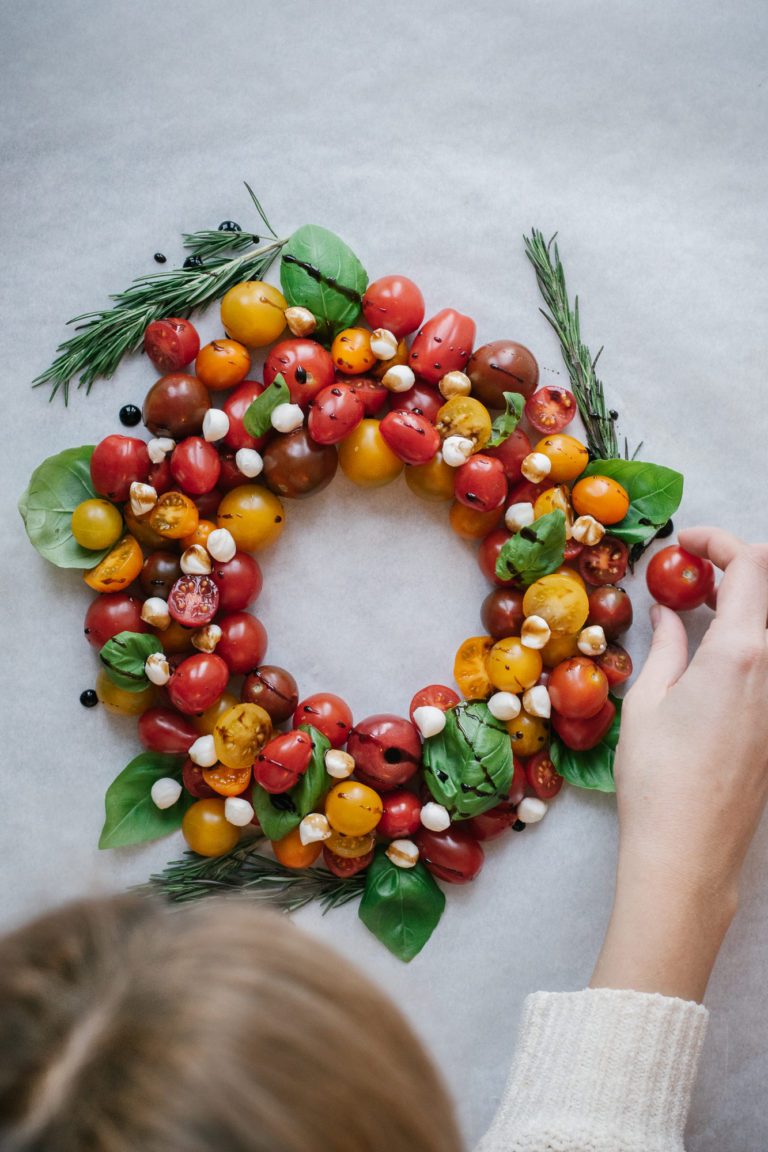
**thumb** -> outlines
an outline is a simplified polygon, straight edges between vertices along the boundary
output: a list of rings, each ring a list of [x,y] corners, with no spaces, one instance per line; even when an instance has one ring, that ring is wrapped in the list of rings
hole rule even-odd
[[[651,623],[654,630],[652,644],[646,661],[634,685],[638,693],[649,693],[659,698],[663,697],[671,686],[676,682],[686,669],[688,661],[687,635],[680,617],[673,610],[655,603],[650,610]]]

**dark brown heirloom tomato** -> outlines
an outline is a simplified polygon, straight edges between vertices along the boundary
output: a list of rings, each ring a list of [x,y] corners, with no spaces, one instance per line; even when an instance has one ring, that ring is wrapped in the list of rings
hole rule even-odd
[[[203,779],[203,768],[190,759],[186,759],[182,769],[182,782],[186,790],[193,796],[199,799],[208,799],[217,798],[219,794]]]
[[[151,464],[146,443],[138,438],[113,434],[106,437],[95,446],[90,461],[90,474],[94,489],[99,495],[105,496],[114,501],[121,502],[128,499],[130,487],[134,481],[145,482],[149,473]]]
[[[516,428],[500,445],[494,447],[484,446],[483,454],[493,457],[501,461],[509,483],[514,484],[518,483],[522,477],[521,465],[524,458],[531,452],[532,448],[529,438],[520,428]]]
[[[267,647],[267,633],[262,623],[253,615],[245,611],[239,611],[220,616],[217,621],[222,633],[216,647],[216,654],[224,660],[232,674],[248,673],[262,663]]]
[[[298,499],[306,497],[327,487],[335,475],[338,465],[336,446],[320,444],[313,440],[307,428],[303,426],[287,434],[276,436],[270,440],[263,452],[263,474],[269,488],[281,497]]]
[[[440,833],[421,828],[412,838],[419,849],[421,861],[433,875],[446,882],[456,884],[466,884],[477,876],[484,863],[484,852],[479,842],[470,835],[452,826]]]
[[[223,439],[223,446],[231,449],[235,452],[242,448],[250,448],[259,451],[266,441],[267,435],[257,438],[253,437],[246,432],[243,425],[243,417],[253,401],[265,390],[263,384],[257,381],[249,380],[244,380],[228,397],[223,405],[223,410],[229,419],[229,428]]]
[[[531,757],[525,764],[525,775],[530,786],[537,796],[542,799],[549,799],[555,796],[562,788],[563,778],[557,771],[547,750],[542,750]]]
[[[197,357],[200,347],[199,336],[195,328],[188,320],[174,317],[155,321],[148,325],[144,334],[144,350],[151,362],[163,373],[178,372]]]
[[[178,554],[165,550],[156,550],[148,555],[144,563],[139,579],[142,588],[147,597],[157,596],[167,600],[172,586],[181,575],[180,558]]]
[[[341,748],[347,741],[353,722],[352,712],[344,700],[332,693],[317,693],[301,701],[294,712],[293,721],[294,728],[304,724],[312,725],[328,738],[333,748]]]
[[[90,645],[98,651],[111,638],[123,631],[138,633],[146,633],[149,629],[141,618],[142,602],[136,597],[127,592],[100,593],[88,607],[84,621],[84,633]]]
[[[518,589],[499,587],[488,593],[481,606],[481,621],[486,632],[495,640],[519,634],[524,618],[522,605],[523,595]]]
[[[415,373],[431,384],[437,385],[442,377],[448,372],[463,369],[472,352],[476,329],[473,319],[447,307],[428,320],[416,335],[409,356],[409,364]]]
[[[631,626],[633,618],[633,611],[630,598],[624,589],[611,584],[596,587],[589,595],[589,615],[586,624],[601,626],[607,639],[614,640]]]
[[[260,595],[263,583],[262,571],[256,559],[248,553],[238,550],[229,562],[213,560],[210,576],[219,590],[219,610],[225,612],[241,611]]]
[[[354,430],[365,416],[365,404],[353,385],[341,383],[335,383],[321,390],[311,404],[307,422],[309,433],[315,442],[322,445],[336,444]]]
[[[160,706],[155,706],[146,710],[138,719],[138,736],[144,747],[153,752],[176,755],[186,755],[199,734],[190,721],[173,709]]]
[[[323,857],[326,868],[335,875],[341,878],[347,878],[354,875],[363,870],[373,861],[374,849],[358,857],[343,857],[332,851],[325,845],[323,845]]]
[[[436,423],[437,414],[446,401],[437,389],[421,381],[417,381],[411,388],[399,393],[390,393],[390,411],[411,411],[423,416],[431,423]]]
[[[268,742],[257,755],[253,768],[254,779],[270,794],[278,794],[286,791],[295,786],[306,771],[311,760],[314,746],[310,734],[300,730],[296,730],[276,736]]]
[[[600,743],[611,727],[615,713],[615,704],[608,698],[597,714],[586,719],[578,719],[565,717],[553,709],[551,716],[551,723],[561,740],[570,748],[577,751],[587,750]]]
[[[210,622],[218,611],[219,603],[219,590],[209,575],[195,574],[182,574],[174,583],[168,596],[168,610],[172,618],[182,625],[192,628],[202,627]]]
[[[632,673],[633,667],[630,655],[619,643],[609,642],[604,652],[594,658],[596,663],[605,673],[610,689],[626,681]]]
[[[501,507],[504,503],[507,493],[507,478],[501,461],[481,453],[476,453],[454,471],[454,490],[456,499],[468,507],[484,511],[490,511]]]
[[[584,547],[578,555],[578,565],[581,576],[586,582],[595,586],[615,584],[623,578],[626,572],[628,561],[628,551],[626,545],[616,537],[606,534],[598,544]]]
[[[263,375],[265,387],[272,383],[276,375],[282,374],[290,393],[291,401],[305,408],[321,390],[332,383],[335,378],[335,368],[329,352],[315,340],[304,338],[291,338],[280,342],[273,347],[265,361]]]
[[[154,436],[180,440],[187,436],[201,434],[204,416],[211,406],[209,391],[196,376],[179,373],[173,373],[160,378],[148,392],[143,405],[143,420],[145,425]]]
[[[405,789],[400,788],[385,794],[382,798],[382,815],[377,827],[377,832],[387,838],[394,839],[411,836],[420,826],[420,814],[422,806],[422,801],[416,794]]]
[[[278,724],[290,718],[296,709],[298,702],[298,688],[294,677],[285,669],[278,666],[262,665],[247,675],[241,688],[240,701],[257,704],[269,714],[274,724]]]
[[[538,365],[533,355],[525,346],[510,340],[498,340],[486,344],[474,351],[465,369],[472,383],[472,394],[482,403],[491,408],[505,408],[503,393],[507,391],[520,394],[527,398],[536,390],[539,374]]]
[[[355,762],[355,777],[380,792],[390,791],[403,784],[415,774],[421,762],[421,742],[418,730],[408,719],[391,714],[375,714],[356,724],[349,735],[347,747]]]
[[[427,464],[433,458],[440,447],[441,439],[436,427],[424,416],[413,411],[399,410],[387,413],[379,424],[379,431],[386,444],[405,464],[415,465]]]

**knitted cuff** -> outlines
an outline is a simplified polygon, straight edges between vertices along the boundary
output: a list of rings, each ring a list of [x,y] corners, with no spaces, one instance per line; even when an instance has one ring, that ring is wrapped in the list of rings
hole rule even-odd
[[[525,1000],[514,1063],[496,1119],[476,1152],[670,1152],[683,1152],[682,1137],[709,1013],[702,1005],[660,995],[609,989],[589,989],[576,993],[535,993]]]

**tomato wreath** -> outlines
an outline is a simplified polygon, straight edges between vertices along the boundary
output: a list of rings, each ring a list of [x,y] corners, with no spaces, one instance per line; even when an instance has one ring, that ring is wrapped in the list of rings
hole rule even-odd
[[[425,945],[445,906],[444,884],[471,882],[483,865],[485,842],[540,820],[564,781],[609,791],[622,704],[613,690],[631,674],[631,659],[618,641],[632,621],[631,602],[619,583],[631,561],[668,522],[682,495],[682,476],[667,468],[618,457],[614,423],[567,300],[559,257],[537,232],[525,243],[566,357],[574,389],[539,387],[537,360],[526,346],[504,338],[475,349],[475,322],[448,307],[427,319],[417,284],[401,275],[369,279],[349,247],[327,230],[309,225],[266,248],[280,259],[281,291],[262,279],[232,277],[232,269],[248,272],[242,255],[229,259],[221,303],[223,335],[204,347],[188,319],[159,315],[143,326],[143,346],[158,373],[140,414],[151,439],[112,433],[97,445],[66,450],[36,468],[20,506],[32,544],[55,565],[85,568],[84,580],[97,594],[86,612],[85,634],[101,660],[95,690],[81,699],[136,717],[143,750],[109,785],[100,848],[138,843],[180,828],[191,852],[154,881],[174,899],[195,898],[218,886],[262,885],[288,909],[318,897],[327,907],[360,897],[360,918],[395,954],[407,961]],[[286,504],[327,487],[338,468],[358,487],[382,486],[401,474],[418,497],[450,504],[449,523],[458,536],[477,541],[479,564],[492,586],[481,606],[483,633],[466,639],[454,657],[455,689],[435,683],[416,691],[407,717],[382,713],[356,722],[347,703],[329,691],[302,698],[289,670],[266,663],[267,631],[248,609],[261,592],[262,574],[253,553],[269,547],[286,527]],[[238,227],[226,221],[224,240],[205,232],[208,254],[241,243]],[[248,379],[253,348],[268,348],[262,381]],[[586,444],[565,431],[578,410],[587,429]],[[137,423],[137,412],[122,410],[125,423]],[[275,859],[258,851],[266,838]],[[711,590],[705,573],[700,600]]]

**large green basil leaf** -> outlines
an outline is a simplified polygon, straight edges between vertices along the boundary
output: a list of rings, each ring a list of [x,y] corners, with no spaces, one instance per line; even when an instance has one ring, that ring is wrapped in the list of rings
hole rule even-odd
[[[88,569],[94,567],[109,553],[109,547],[96,551],[84,548],[75,541],[71,531],[71,515],[81,502],[96,497],[90,474],[90,460],[95,446],[87,445],[77,448],[70,448],[43,461],[33,472],[28,485],[17,504],[31,543],[44,558],[58,567]]]
[[[368,283],[367,273],[351,249],[333,232],[315,225],[305,225],[292,234],[282,251],[280,274],[283,293],[290,304],[309,308],[318,323],[312,337],[322,342],[329,342],[337,332],[353,324],[360,312],[362,297]]]
[[[271,794],[258,784],[253,785],[252,800],[255,811],[264,834],[271,841],[280,839],[298,826],[303,818],[314,810],[327,789],[329,780],[324,761],[325,754],[330,747],[330,741],[312,725],[303,724],[298,727],[312,736],[313,752],[308,768],[296,785],[285,793]]]
[[[441,732],[424,740],[423,751],[424,775],[430,791],[435,800],[446,807],[454,819],[468,818],[494,807],[507,793],[511,785],[514,769],[514,760],[510,738],[504,723],[494,718],[483,701],[473,701],[460,704],[446,712],[446,724]]]
[[[672,516],[679,506],[682,497],[684,480],[682,474],[666,467],[650,463],[617,459],[591,461],[582,476],[604,475],[617,481],[629,493],[630,505],[626,515],[619,523],[608,526],[608,532],[625,542],[629,546],[649,540]]]
[[[243,426],[248,435],[258,438],[264,436],[271,428],[271,416],[276,407],[283,403],[290,403],[290,391],[282,373],[278,373],[268,387],[252,402],[243,415]]]
[[[161,837],[181,827],[184,814],[196,800],[184,789],[176,804],[166,809],[158,809],[151,797],[151,789],[156,780],[167,776],[181,781],[184,758],[145,751],[129,763],[108,787],[105,797],[106,817],[99,841],[99,849],[115,848],[139,843]]]
[[[497,416],[492,425],[491,436],[487,443],[486,447],[496,447],[502,444],[515,430],[522,416],[525,402],[523,397],[520,393],[504,392],[505,412]]]
[[[585,751],[576,751],[568,748],[556,734],[552,732],[549,753],[555,768],[569,783],[579,787],[607,792],[615,792],[613,769],[614,756],[619,736],[622,702],[620,698],[610,697],[617,708],[611,727],[606,735],[598,745]]]
[[[538,518],[530,525],[521,529],[505,542],[500,551],[495,568],[497,576],[503,579],[514,579],[519,583],[527,586],[556,569],[563,563],[566,539],[565,513],[560,509],[555,510]]]
[[[153,634],[140,634],[129,631],[123,631],[110,639],[100,648],[99,657],[111,681],[121,688],[131,692],[140,692],[150,683],[144,669],[147,658],[153,653],[162,651],[162,644]]]
[[[445,905],[445,896],[428,870],[418,861],[413,868],[405,869],[394,865],[380,847],[367,870],[365,890],[359,906],[359,917],[369,930],[399,959],[408,962],[421,951],[439,921]]]

